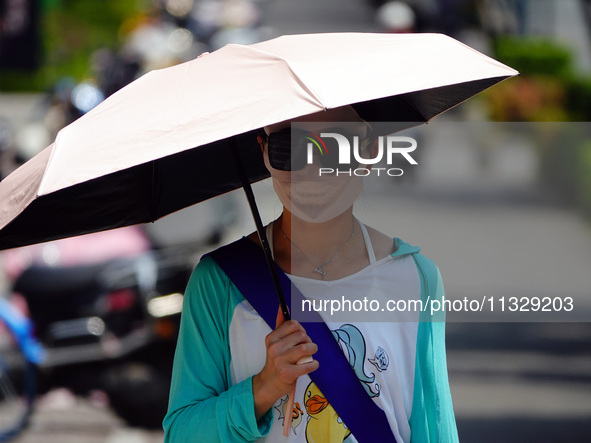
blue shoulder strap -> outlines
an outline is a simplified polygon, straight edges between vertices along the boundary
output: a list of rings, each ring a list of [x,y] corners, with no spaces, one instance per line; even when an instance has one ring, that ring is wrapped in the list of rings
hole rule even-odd
[[[309,375],[360,443],[372,442],[397,443],[385,414],[366,393],[327,325],[316,312],[316,321],[301,322],[312,341],[318,345],[318,352],[313,356],[320,364],[318,369]],[[246,299],[271,328],[275,329],[278,304],[273,285],[262,250],[250,240],[244,238],[214,251],[209,254],[226,274]],[[281,284],[288,306],[293,302],[299,304],[304,297],[281,269],[277,267]]]

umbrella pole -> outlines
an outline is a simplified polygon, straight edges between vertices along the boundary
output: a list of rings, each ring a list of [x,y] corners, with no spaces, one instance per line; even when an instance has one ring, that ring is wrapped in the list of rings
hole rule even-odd
[[[235,161],[239,176],[251,210],[257,231],[273,281],[280,304],[282,313],[286,321],[290,319],[290,315],[279,279],[276,267],[268,241],[256,203],[253,191],[247,176],[246,172],[235,137],[232,137],[230,142],[231,148]]]

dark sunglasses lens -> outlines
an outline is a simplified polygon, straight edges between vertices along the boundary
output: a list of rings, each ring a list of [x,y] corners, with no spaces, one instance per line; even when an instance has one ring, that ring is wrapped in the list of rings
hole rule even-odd
[[[270,134],[268,138],[268,153],[270,165],[275,169],[285,171],[294,171],[302,169],[305,165],[305,146],[303,138],[298,136],[295,140],[292,140],[292,134],[290,128],[286,128],[278,132]]]
[[[346,137],[349,142],[351,163],[343,164],[339,164],[339,144],[336,138],[332,137],[324,137],[321,139],[314,134],[299,130],[290,131],[290,128],[285,128],[278,132],[270,134],[268,138],[268,150],[269,160],[272,167],[278,170],[287,171],[295,171],[300,170],[306,166],[308,157],[308,150],[311,150],[311,154],[318,157],[323,168],[329,168],[340,171],[346,171],[357,168],[359,164],[354,157],[353,144],[361,141],[354,141],[355,137],[345,132],[341,129],[331,130],[327,130],[324,132],[336,132]]]
[[[282,130],[282,131],[270,134],[268,138],[268,150],[269,162],[274,169],[285,171],[291,171],[291,135]]]

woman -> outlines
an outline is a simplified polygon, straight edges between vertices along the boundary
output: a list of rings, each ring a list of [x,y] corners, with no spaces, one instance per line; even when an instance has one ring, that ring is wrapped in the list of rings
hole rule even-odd
[[[278,313],[276,329],[272,330],[211,258],[207,257],[198,264],[186,291],[181,328],[174,364],[169,410],[164,422],[167,442],[212,441],[232,442],[247,441],[331,442],[358,441],[308,374],[318,369],[319,363],[312,358],[318,349],[299,322],[293,320],[284,322]],[[359,139],[360,155],[369,158],[376,155],[377,143],[369,143],[369,125],[349,106],[304,117],[265,128],[266,137],[260,137],[265,163],[271,174],[274,188],[284,207],[282,215],[267,227],[267,235],[277,264],[309,300],[327,300],[353,297],[362,293],[381,303],[394,299],[421,299],[441,297],[443,289],[437,269],[412,246],[367,227],[353,216],[353,203],[363,188],[362,177],[333,173],[319,176],[319,169],[326,166],[327,159],[304,149],[301,154],[286,155],[285,140],[291,141],[289,130],[291,123],[302,123],[311,134],[344,129]],[[385,414],[389,427],[397,442],[458,441],[447,378],[442,323],[419,322],[419,312],[401,322],[341,321],[321,313],[365,392]],[[283,423],[290,414],[292,418],[290,436],[283,437]],[[288,394],[295,390],[293,410],[286,411]],[[249,236],[250,241],[259,243],[255,234]],[[373,420],[368,419],[366,426],[371,429]]]

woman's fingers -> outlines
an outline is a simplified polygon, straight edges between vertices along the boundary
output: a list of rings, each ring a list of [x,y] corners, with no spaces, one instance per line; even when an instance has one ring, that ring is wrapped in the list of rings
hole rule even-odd
[[[270,344],[267,349],[267,362],[271,367],[275,369],[277,376],[277,381],[286,388],[295,383],[298,377],[310,373],[318,368],[318,363],[311,356],[316,353],[318,349],[317,345],[313,343],[305,333],[298,329],[293,333],[288,335],[277,341]]]
[[[274,343],[294,334],[299,334],[304,342],[307,341],[311,341],[302,325],[298,321],[290,320],[283,323],[279,326],[266,337],[267,346],[270,344]]]
[[[292,345],[289,342],[289,337],[285,340],[271,345],[268,350],[268,357],[277,365],[282,363],[293,364],[298,364],[298,361],[304,357],[311,356],[317,352],[317,345],[311,342]]]
[[[300,345],[312,343],[310,338],[307,335],[305,331],[297,330],[292,333],[285,336],[280,339],[271,338],[267,347],[269,349],[276,349],[278,353],[286,352],[290,349]]]
[[[287,393],[296,382],[298,378],[311,372],[319,368],[319,363],[315,360],[310,361],[312,362],[301,364],[302,365],[295,364],[291,364],[279,365],[277,368],[277,374],[281,382],[282,380],[284,387],[285,385],[284,391],[281,395]]]
[[[289,320],[280,325],[276,330],[271,332],[266,338],[267,356],[267,363],[268,369],[274,368],[278,373],[281,382],[285,384],[290,384],[294,381],[293,378],[310,372],[317,368],[316,364],[309,365],[314,360],[310,357],[318,351],[317,345],[313,343],[303,327],[296,321]],[[298,365],[298,361],[304,361],[307,365]],[[295,366],[291,369],[289,366]]]
[[[258,418],[276,402],[278,398],[292,391],[298,378],[315,370],[320,366],[312,357],[318,350],[317,344],[313,343],[300,323],[291,320],[281,323],[278,315],[278,327],[265,337],[266,351],[266,363],[261,372],[253,377],[253,391],[255,398],[255,409]]]

